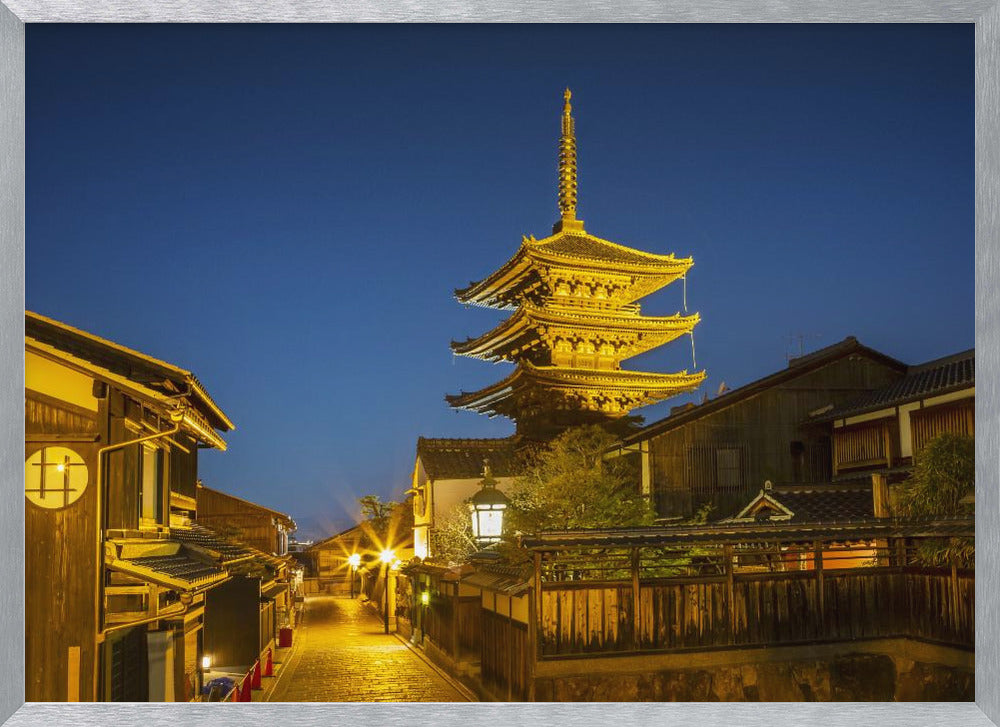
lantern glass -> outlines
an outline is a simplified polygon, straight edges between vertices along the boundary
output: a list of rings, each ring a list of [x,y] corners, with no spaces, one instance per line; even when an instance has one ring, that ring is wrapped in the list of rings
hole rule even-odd
[[[506,507],[502,503],[492,505],[478,505],[474,507],[472,522],[474,539],[483,543],[500,541],[502,533],[504,512]]]

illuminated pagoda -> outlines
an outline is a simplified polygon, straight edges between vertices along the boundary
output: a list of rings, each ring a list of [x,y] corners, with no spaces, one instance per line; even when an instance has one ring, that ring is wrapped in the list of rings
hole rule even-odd
[[[601,239],[585,231],[583,221],[576,218],[577,166],[575,133],[568,88],[563,111],[559,161],[559,205],[561,216],[549,238],[523,237],[519,250],[502,267],[484,279],[454,293],[461,303],[516,312],[491,331],[466,341],[451,343],[454,353],[494,362],[505,361],[516,363],[516,369],[504,379],[479,391],[445,397],[452,407],[494,415],[504,415],[516,421],[518,435],[544,439],[571,425],[619,420],[634,409],[695,389],[705,379],[705,372],[651,373],[621,369],[622,361],[692,332],[700,315],[643,316],[636,301],[685,276],[694,260],[644,252]]]

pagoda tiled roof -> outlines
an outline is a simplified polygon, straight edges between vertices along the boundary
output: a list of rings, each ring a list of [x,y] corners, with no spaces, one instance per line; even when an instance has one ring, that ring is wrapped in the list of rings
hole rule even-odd
[[[973,387],[975,383],[975,348],[908,368],[906,375],[888,386],[869,393],[832,410],[814,421],[828,421],[895,406],[954,391]]]
[[[618,275],[632,274],[637,279],[645,278],[647,282],[637,287],[631,301],[644,296],[682,276],[693,264],[692,258],[676,258],[673,254],[663,255],[645,252],[624,246],[581,232],[567,232],[563,231],[542,240],[524,238],[517,252],[503,265],[489,276],[454,292],[460,302],[506,309],[516,307],[518,299],[524,295],[524,290],[532,289],[541,281],[539,268],[551,266],[569,268],[580,268],[591,273],[595,270]]]
[[[550,392],[599,391],[610,398],[627,397],[635,400],[628,409],[695,389],[705,378],[705,372],[689,374],[685,371],[671,374],[640,372],[624,370],[575,368],[554,366],[536,366],[522,360],[512,374],[497,383],[475,392],[463,392],[457,395],[449,395],[445,398],[451,406],[486,413],[490,412],[508,415],[507,408],[516,409],[515,401],[521,391],[539,386]]]
[[[687,316],[679,314],[659,317],[640,316],[635,312],[622,313],[612,309],[566,305],[540,306],[526,303],[512,316],[481,336],[461,342],[451,342],[454,353],[495,361],[514,358],[507,350],[512,347],[519,350],[532,342],[521,340],[527,337],[533,340],[538,338],[537,326],[549,326],[610,333],[636,333],[642,337],[619,360],[631,357],[691,331],[701,318],[697,313]]]
[[[496,477],[509,477],[517,474],[519,462],[514,438],[474,439],[452,439],[440,438],[436,439],[420,437],[417,444],[417,454],[428,477],[433,480],[454,479],[474,479],[483,477],[484,459],[488,459],[492,474]]]
[[[665,265],[674,266],[686,264],[687,260],[678,259],[672,254],[665,255],[646,252],[628,247],[581,232],[563,232],[532,244],[533,249],[538,252],[566,257],[598,261],[642,265]]]

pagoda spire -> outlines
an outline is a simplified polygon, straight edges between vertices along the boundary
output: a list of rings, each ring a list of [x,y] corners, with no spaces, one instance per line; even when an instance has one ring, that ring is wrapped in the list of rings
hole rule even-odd
[[[553,232],[557,233],[566,230],[583,230],[583,220],[576,220],[577,188],[577,158],[574,120],[572,116],[572,107],[570,101],[572,94],[568,86],[564,93],[564,102],[561,131],[559,158],[559,185],[558,196],[561,219],[553,226]]]

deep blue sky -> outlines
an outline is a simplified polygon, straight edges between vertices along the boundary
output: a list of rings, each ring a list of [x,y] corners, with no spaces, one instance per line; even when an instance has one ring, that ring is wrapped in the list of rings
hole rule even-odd
[[[593,234],[645,250],[694,257],[687,303],[704,317],[695,334],[697,365],[709,371],[707,385],[696,394],[637,411],[655,422],[678,403],[746,383],[783,367],[789,353],[828,345],[849,336],[911,364],[974,346],[973,25],[616,26],[31,26],[27,27],[27,206],[26,307],[193,370],[236,423],[228,453],[203,453],[200,473],[207,484],[288,512],[299,521],[302,538],[345,528],[357,496],[371,492],[398,498],[409,483],[417,436],[500,437],[513,431],[511,422],[448,409],[442,395],[495,382],[511,367],[452,358],[448,342],[488,330],[502,315],[457,304],[451,291],[488,274],[516,250],[522,233],[545,237],[556,219],[556,160],[563,87],[573,88],[580,163],[579,215]],[[657,371],[691,368],[691,346],[683,340],[625,363],[628,368]],[[670,315],[683,305],[679,283],[641,301],[647,314]]]

